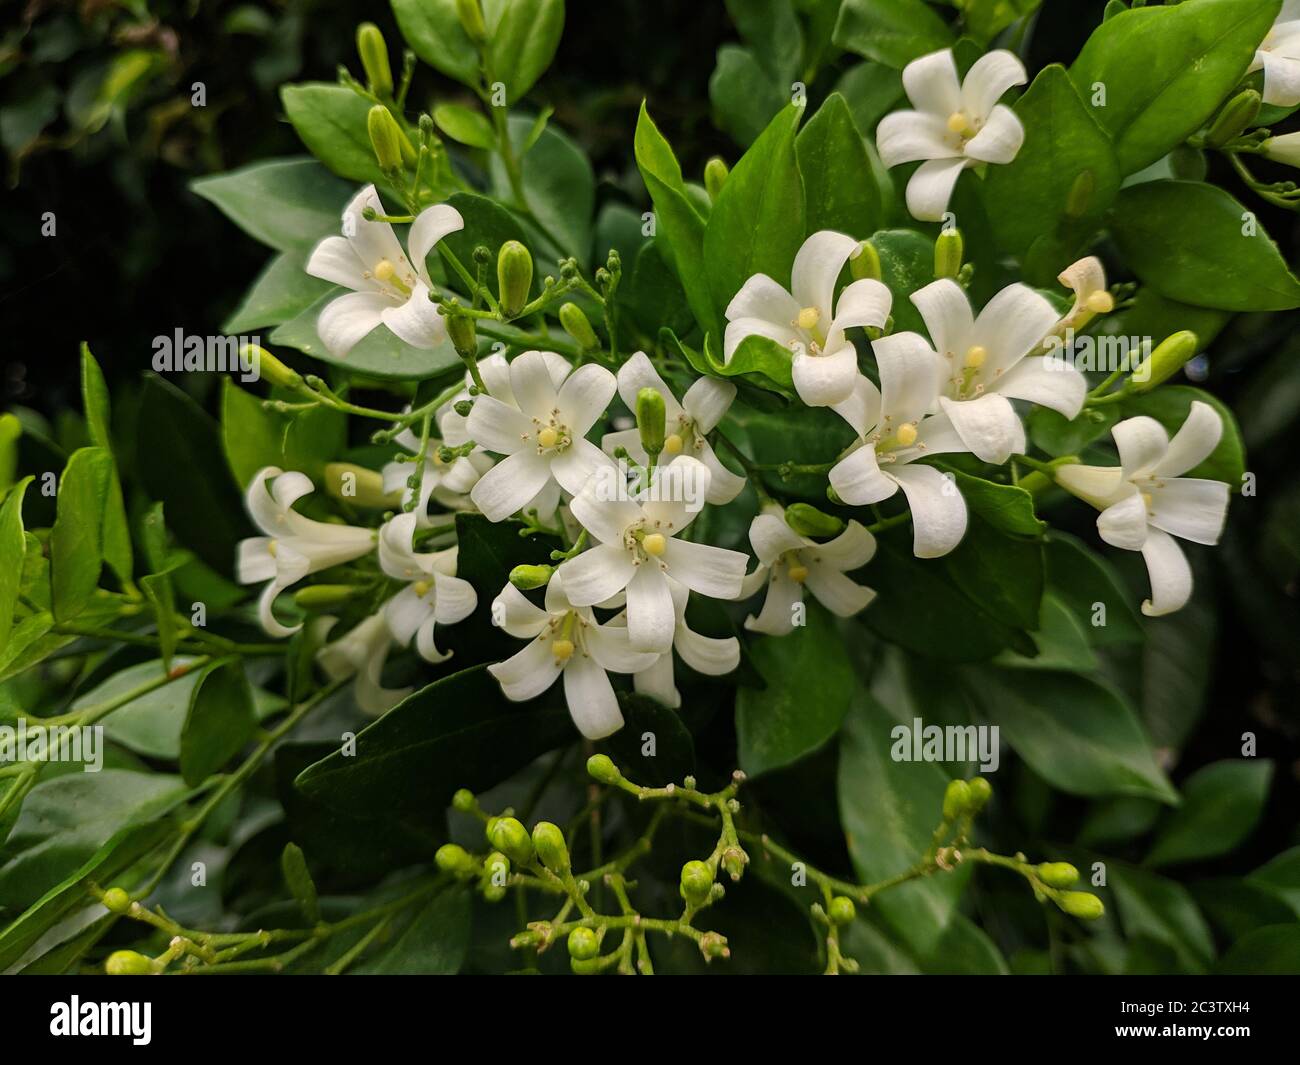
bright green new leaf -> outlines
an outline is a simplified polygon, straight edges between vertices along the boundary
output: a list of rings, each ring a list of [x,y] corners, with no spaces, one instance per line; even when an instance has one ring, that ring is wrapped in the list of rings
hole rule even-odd
[[[884,220],[878,182],[873,177],[874,164],[845,98],[833,92],[809,120],[796,138],[796,155],[805,190],[806,226],[809,233],[829,228],[864,240],[879,228]]]

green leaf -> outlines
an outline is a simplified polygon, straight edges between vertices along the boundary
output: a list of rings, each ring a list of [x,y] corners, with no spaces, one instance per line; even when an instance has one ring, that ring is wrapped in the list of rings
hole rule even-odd
[[[1252,931],[1231,947],[1214,967],[1214,973],[1221,975],[1300,975],[1300,925],[1292,923],[1262,927]]]
[[[14,611],[18,602],[26,548],[22,514],[23,499],[32,478],[27,476],[6,495],[0,509],[0,654],[6,650],[13,629]]]
[[[1143,169],[1186,140],[1209,119],[1245,73],[1258,46],[1270,28],[1280,8],[1280,0],[1198,0],[1194,3],[1136,8],[1109,19],[1089,37],[1069,73],[1082,98],[1092,101],[1096,85],[1104,86],[1105,106],[1094,106],[1094,116],[1114,140],[1122,172],[1127,175]]]
[[[994,529],[1011,536],[1039,537],[1046,529],[1046,524],[1036,517],[1032,494],[1017,486],[1000,484],[956,470],[951,470],[957,486],[971,513],[976,514]]]
[[[221,424],[223,449],[236,483],[241,487],[247,486],[259,469],[271,465],[304,472],[315,481],[321,481],[326,464],[339,456],[346,446],[346,418],[342,413],[321,407],[288,415],[266,409],[259,398],[241,388],[231,378],[225,378],[222,387]]]
[[[469,949],[473,911],[470,892],[462,885],[453,885],[442,890],[419,908],[410,920],[384,948],[352,969],[355,974],[400,975],[448,975],[457,973],[464,963]]]
[[[982,187],[989,212],[998,221],[994,231],[1005,250],[1033,263],[1033,281],[1046,284],[1075,259],[1119,190],[1120,175],[1113,147],[1061,66],[1054,64],[1042,70],[1013,108],[1025,127],[1025,143],[1011,164],[991,167]],[[1079,181],[1091,186],[1084,206],[1069,210],[1071,195]]]
[[[211,664],[198,678],[193,688],[180,736],[179,761],[182,776],[188,785],[196,786],[218,771],[240,752],[255,732],[257,724],[252,688],[239,659]]]
[[[845,98],[834,92],[826,100],[795,139],[797,159],[805,190],[806,227],[809,232],[831,229],[864,239],[874,233],[883,222],[883,211],[877,181],[863,179],[873,173],[873,164]]]
[[[941,767],[933,762],[900,762],[891,757],[892,730],[911,725],[902,721],[896,708],[887,709],[859,687],[854,696],[841,743],[838,774],[840,816],[853,865],[860,882],[875,882],[903,873],[917,863],[926,850],[940,818],[943,794],[949,779]],[[917,954],[929,955],[954,917],[954,907],[972,867],[968,862],[949,875],[927,878],[890,889],[873,899],[872,906]]]
[[[60,479],[57,500],[57,517],[50,534],[51,573],[54,616],[60,620],[71,619],[84,610],[97,587],[104,555],[104,528],[108,494],[114,482],[112,455],[102,448],[90,447],[74,451]]]
[[[457,10],[456,0],[391,0],[393,11],[402,35],[418,57],[443,74],[467,86],[476,87],[479,83],[479,64],[477,47],[464,31]]]
[[[190,189],[213,204],[248,235],[277,251],[307,253],[324,237],[340,232],[342,210],[355,190],[312,158],[294,157],[263,161],[229,172],[194,180]],[[297,94],[294,87],[285,87],[285,101],[294,100],[296,109],[305,106],[303,102],[317,99],[312,93]],[[330,86],[361,104],[362,130],[365,134],[364,116],[369,106],[348,90]],[[365,151],[373,158],[367,138]],[[308,147],[314,147],[300,128]]]
[[[705,332],[721,336],[719,320],[710,292],[704,257],[705,221],[688,198],[680,166],[671,147],[661,134],[650,117],[643,101],[635,134],[634,147],[636,160],[654,208],[657,238],[662,238],[696,320]]]
[[[481,112],[459,104],[440,104],[433,109],[432,116],[437,126],[449,137],[458,143],[491,151],[496,145],[496,135],[490,122]]]
[[[1098,662],[1082,625],[1070,608],[1054,595],[1045,593],[1042,600],[1039,623],[1029,635],[1038,651],[1033,657],[1007,651],[994,660],[1000,666],[1027,669],[1049,669],[1085,673],[1097,669]]]
[[[282,252],[272,258],[245,293],[239,306],[221,326],[224,335],[232,335],[267,326],[277,326],[294,318],[335,287],[331,283],[305,273],[306,254],[302,252]]]
[[[1216,857],[1230,852],[1246,839],[1261,818],[1273,773],[1273,762],[1266,760],[1223,760],[1204,767],[1192,775],[1182,786],[1184,803],[1171,814],[1159,832],[1145,863],[1153,867]]]
[[[766,76],[780,86],[784,98],[791,82],[798,74],[803,54],[803,34],[791,0],[726,0],[727,12],[742,38],[749,47]]]
[[[795,135],[802,109],[788,105],[733,167],[714,205],[704,234],[704,257],[709,287],[719,320],[728,303],[753,274],[764,273],[781,283],[790,277],[791,266],[804,237],[804,195],[795,152]]]
[[[1120,413],[1111,406],[1085,409],[1072,421],[1050,408],[1036,406],[1031,409],[1026,420],[1027,427],[1032,443],[1053,457],[1078,456],[1092,443],[1108,436],[1112,427],[1119,419]]]
[[[789,99],[788,94],[763,67],[751,50],[725,43],[717,52],[717,63],[709,81],[709,97],[716,125],[729,134],[741,146],[747,147],[758,137]]]
[[[281,869],[286,884],[297,901],[308,924],[315,925],[320,921],[320,910],[316,886],[308,869],[302,849],[295,843],[291,842],[286,844],[281,854]]]
[[[139,586],[154,611],[163,668],[169,671],[177,640],[174,594],[170,571],[181,564],[180,559],[169,561],[167,555],[167,538],[164,520],[164,506],[160,503],[152,505],[140,522],[141,535],[147,564],[151,572],[141,579]]]
[[[478,792],[491,788],[541,754],[573,738],[574,728],[565,709],[552,703],[512,703],[504,697],[495,681],[481,664],[448,676],[415,692],[357,735],[355,756],[338,752],[306,769],[298,779],[298,786],[308,795],[341,810],[385,810],[395,814],[425,818],[448,803],[453,793],[462,786]]]
[[[1273,311],[1300,307],[1300,283],[1291,273],[1277,247],[1242,204],[1219,187],[1196,181],[1151,181],[1129,187],[1120,192],[1110,228],[1130,268],[1155,291],[1171,300],[1228,311]]]
[[[1239,491],[1245,471],[1245,452],[1239,427],[1231,410],[1216,396],[1193,386],[1165,385],[1151,392],[1127,399],[1120,403],[1124,416],[1146,415],[1158,421],[1172,437],[1184,423],[1194,400],[1206,403],[1218,411],[1223,423],[1223,435],[1215,450],[1199,465],[1186,473],[1187,477],[1212,479],[1225,482],[1235,491]]]
[[[843,0],[832,41],[839,47],[896,68],[901,68],[911,61],[921,56],[950,46],[954,40],[952,33],[942,19],[921,0]]]
[[[1108,562],[1081,541],[1066,533],[1053,531],[1047,539],[1044,549],[1048,585],[1053,595],[1067,610],[1096,646],[1138,643],[1143,639],[1143,623],[1132,605],[1130,594]]]
[[[511,106],[516,105],[551,63],[562,35],[565,11],[564,0],[488,0],[485,11],[488,34],[486,65],[489,82],[500,79],[506,87],[506,102]]]
[[[1284,902],[1300,917],[1300,847],[1293,847],[1283,852],[1249,875],[1248,880],[1268,890]]]
[[[370,142],[367,121],[371,103],[351,89],[341,85],[309,82],[282,86],[281,100],[290,121],[305,146],[327,167],[340,176],[355,181],[382,184],[384,180]],[[338,229],[339,215],[335,211],[331,229]]]
[[[844,97],[853,115],[857,127],[873,137],[881,119],[900,104],[904,94],[900,72],[893,67],[865,60],[849,68],[835,84],[834,92]]]
[[[111,451],[111,410],[109,393],[101,369],[91,353],[88,344],[81,344],[81,388],[87,427],[92,444]]]
[[[1182,971],[1189,973],[1203,973],[1214,954],[1212,935],[1203,917],[1187,890],[1179,884],[1151,873],[1115,862],[1109,862],[1110,886],[1116,901],[1125,937],[1131,940],[1142,936],[1151,938],[1169,947]]]
[[[598,750],[609,755],[625,776],[646,786],[665,786],[679,782],[695,772],[695,750],[694,741],[679,712],[663,705],[653,698],[635,693],[619,692],[618,697],[624,720],[623,728],[598,744]]]
[[[912,294],[935,280],[934,273],[934,241],[915,230],[896,229],[877,232],[870,240],[880,256],[883,282],[890,289],[892,296],[892,313],[895,323],[895,332],[912,331],[928,335],[922,318],[910,299]]]
[[[522,157],[520,161],[524,201],[543,234],[564,254],[576,257],[582,265],[590,262],[594,209],[594,175],[587,157],[567,136],[550,126],[543,130],[533,146],[524,155],[523,144],[533,133],[534,120],[524,115],[511,115],[507,130],[515,149]],[[494,155],[490,161],[493,185],[501,199],[510,201],[514,199],[506,170],[499,157]]]
[[[1007,536],[978,513],[972,505],[966,533],[960,544],[940,561],[952,583],[989,614],[1010,628],[1028,630],[1037,628],[1044,581],[1044,566],[1041,545],[1036,541]],[[989,492],[977,492],[983,505],[989,505]],[[1006,520],[1006,513],[999,513],[1000,519]]]
[[[965,29],[979,42],[988,43],[1003,30],[1018,20],[1035,12],[1043,0],[971,0],[962,7]]]
[[[856,684],[853,668],[832,616],[816,603],[806,603],[806,622],[784,637],[761,636],[751,646],[752,661],[766,685],[762,689],[740,688],[736,697],[736,725],[739,765],[748,775],[755,775],[793,763],[817,749],[836,733],[848,710]]]
[[[148,458],[138,464],[138,475],[149,498],[164,503],[171,528],[179,540],[219,573],[230,573],[237,544],[247,531],[242,499],[222,462],[218,425],[190,397],[159,376],[146,375],[140,398],[141,410],[148,413],[137,421],[137,453]]]

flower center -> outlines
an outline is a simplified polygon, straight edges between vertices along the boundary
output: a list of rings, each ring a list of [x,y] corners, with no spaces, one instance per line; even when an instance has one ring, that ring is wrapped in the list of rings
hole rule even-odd
[[[1085,304],[1089,310],[1096,314],[1110,313],[1114,308],[1114,300],[1110,293],[1103,290],[1099,290],[1090,294],[1086,299]]]
[[[801,584],[807,579],[809,572],[808,567],[801,562],[796,553],[791,552],[786,555],[787,572],[790,579],[796,583]]]
[[[433,586],[431,582],[427,580],[421,580],[414,583],[414,589],[417,596],[421,599],[425,597]]]
[[[641,545],[647,554],[656,557],[662,556],[667,547],[667,538],[661,533],[656,532],[645,535],[641,542]]]
[[[909,447],[915,443],[918,435],[917,429],[914,423],[905,423],[900,425],[894,436],[898,446],[905,447]]]
[[[535,438],[539,453],[564,451],[573,441],[568,427],[559,421],[559,410],[553,410],[548,420],[544,422],[537,418],[533,418],[533,423],[535,427]]]
[[[551,645],[551,650],[557,662],[564,662],[571,658],[575,650],[575,645],[570,639],[560,638],[554,640]]]
[[[551,626],[554,634],[551,643],[551,652],[558,664],[563,665],[574,655],[578,648],[576,631],[582,624],[576,613],[570,610],[560,618],[552,621]]]
[[[987,349],[979,345],[973,345],[967,351],[964,358],[964,365],[966,369],[978,369],[983,366],[987,359]]]
[[[684,445],[683,437],[675,432],[666,436],[664,443],[664,451],[670,455],[677,455],[681,453]]]
[[[947,127],[950,132],[959,136],[963,142],[968,141],[976,135],[978,128],[969,115],[964,111],[958,111],[951,114],[947,121]]]
[[[398,275],[396,266],[391,260],[382,259],[373,267],[372,274],[373,278],[383,284],[390,285],[404,295],[409,296],[412,288]]]
[[[822,315],[818,308],[809,306],[801,309],[791,324],[809,336],[811,342],[808,347],[809,354],[820,354],[826,340],[825,334],[818,327]]]

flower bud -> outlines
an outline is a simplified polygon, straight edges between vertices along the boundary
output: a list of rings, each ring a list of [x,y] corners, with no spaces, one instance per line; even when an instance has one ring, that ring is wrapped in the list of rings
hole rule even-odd
[[[729,170],[724,160],[715,156],[706,163],[704,170],[704,181],[706,190],[711,202],[716,202],[721,191],[729,175]]]
[[[936,279],[949,278],[956,278],[961,270],[964,251],[963,239],[958,228],[949,228],[942,231],[936,240],[934,256],[934,272]]]
[[[518,241],[511,240],[504,243],[500,249],[497,262],[499,300],[502,313],[508,318],[515,317],[528,302],[533,272],[533,260],[527,248]]]
[[[246,344],[240,351],[241,362],[248,361],[260,379],[266,380],[269,384],[289,389],[297,389],[302,385],[303,379],[301,375],[287,366],[264,348],[253,344]]]
[[[971,796],[970,787],[965,780],[956,779],[949,782],[945,791],[942,810],[944,821],[954,821],[969,809]]]
[[[492,845],[508,856],[516,866],[525,866],[531,862],[533,855],[532,841],[524,825],[514,817],[500,817],[492,822],[489,834]]]
[[[402,164],[402,153],[401,142],[403,135],[391,113],[386,107],[377,104],[370,109],[367,121],[368,130],[372,148],[381,170],[386,172],[399,169]]]
[[[1206,137],[1206,143],[1209,147],[1218,148],[1239,137],[1252,125],[1259,114],[1262,102],[1261,94],[1253,89],[1247,89],[1236,96],[1226,104],[1212,125]]]
[[[105,972],[109,975],[148,975],[153,973],[153,965],[150,959],[135,951],[129,950],[118,950],[109,955],[105,962]]]
[[[510,869],[509,859],[504,854],[494,851],[488,855],[484,862],[481,888],[484,899],[490,902],[500,901],[505,895],[507,891],[507,885],[503,882],[508,876]]]
[[[710,897],[714,881],[714,873],[710,866],[703,861],[693,860],[684,864],[681,871],[679,891],[683,899],[692,907],[699,907],[707,903]]]
[[[539,822],[533,829],[532,842],[538,856],[545,867],[553,873],[563,875],[570,871],[570,859],[563,832],[558,826],[549,822]]]
[[[785,520],[788,526],[799,535],[814,538],[829,538],[837,535],[844,529],[844,522],[840,518],[825,513],[807,503],[793,503],[785,509]]]
[[[473,813],[478,807],[476,798],[472,792],[464,788],[460,788],[453,794],[452,803],[453,808],[462,813]]]
[[[968,792],[967,809],[969,813],[975,814],[982,810],[992,796],[992,788],[986,778],[977,777],[967,782]]]
[[[460,22],[468,37],[476,44],[481,43],[487,39],[487,32],[483,13],[479,0],[456,0],[456,8]]]
[[[1263,154],[1268,158],[1291,166],[1300,167],[1300,131],[1266,139],[1261,146]]]
[[[382,33],[374,23],[366,22],[358,26],[356,36],[357,49],[371,90],[381,97],[391,97],[393,90],[393,83],[387,46]]]
[[[566,302],[560,307],[559,318],[561,325],[565,330],[583,350],[590,350],[599,346],[599,342],[587,317],[580,307],[571,302]]]
[[[733,881],[741,880],[745,867],[749,860],[748,856],[740,847],[732,846],[724,850],[721,857],[721,864]]]
[[[116,914],[125,914],[130,907],[132,900],[127,892],[119,887],[114,887],[107,890],[103,895],[102,902],[107,909]]]
[[[882,276],[882,267],[878,252],[870,240],[863,240],[860,245],[858,254],[849,260],[849,264],[851,276],[856,280],[868,279],[881,280]]]
[[[472,875],[474,866],[472,856],[462,847],[455,844],[445,844],[439,848],[435,855],[436,864],[442,871],[461,878],[465,878]]]
[[[832,924],[842,926],[850,923],[856,918],[856,908],[853,900],[846,896],[834,896],[829,904],[828,917]]]
[[[595,930],[583,926],[579,926],[571,931],[567,938],[567,946],[570,957],[576,960],[589,960],[596,957],[599,951],[599,938]]]
[[[1066,215],[1072,218],[1079,218],[1084,216],[1091,206],[1095,192],[1096,180],[1092,170],[1083,170],[1076,177],[1071,186],[1067,199],[1065,210]]]
[[[1092,920],[1100,918],[1104,913],[1104,905],[1099,897],[1088,892],[1068,891],[1062,893],[1056,900],[1059,907],[1066,913],[1078,918],[1086,920]]]
[[[1132,391],[1139,393],[1146,393],[1175,374],[1195,355],[1199,342],[1197,334],[1185,330],[1174,334],[1164,340],[1131,374]]]
[[[665,402],[662,395],[657,389],[650,387],[642,387],[637,394],[635,411],[642,447],[653,461],[662,451],[664,446],[666,413]]]
[[[511,584],[522,591],[532,590],[544,587],[548,584],[555,567],[548,565],[532,565],[522,564],[514,567],[510,572],[509,579]]]
[[[446,326],[448,335],[452,342],[454,348],[462,359],[476,358],[477,354],[476,325],[474,318],[468,315],[454,313],[446,317]]]
[[[330,611],[342,606],[361,595],[365,590],[362,586],[322,584],[306,586],[297,590],[293,597],[295,604],[306,612],[315,613]]]
[[[602,754],[591,755],[587,762],[587,771],[590,776],[599,782],[612,785],[622,780],[622,775],[609,757]]]
[[[1037,869],[1037,874],[1040,880],[1050,887],[1060,889],[1067,888],[1076,883],[1079,877],[1079,873],[1076,867],[1069,863],[1061,862],[1041,863]]]
[[[386,509],[400,504],[401,497],[400,492],[389,493],[384,490],[383,477],[379,472],[350,463],[334,462],[325,465],[325,486],[328,493],[338,500],[363,508]]]

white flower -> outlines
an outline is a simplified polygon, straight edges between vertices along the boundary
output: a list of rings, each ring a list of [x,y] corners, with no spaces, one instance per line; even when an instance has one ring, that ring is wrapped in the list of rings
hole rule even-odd
[[[585,737],[598,740],[617,731],[624,723],[607,671],[632,674],[654,664],[656,655],[631,651],[626,628],[597,624],[590,607],[574,605],[566,595],[561,576],[557,571],[547,585],[544,611],[533,604],[512,585],[507,584],[493,603],[493,619],[511,636],[532,641],[521,651],[506,661],[488,666],[509,700],[520,701],[530,700],[549,689],[562,673],[566,699],[573,721]]]
[[[506,457],[480,478],[471,491],[471,500],[494,523],[516,513],[553,481],[568,493],[578,492],[598,465],[611,463],[600,449],[584,437],[598,420],[616,391],[615,376],[603,367],[590,363],[568,374],[557,388],[544,353],[528,350],[509,363],[510,401],[489,394],[476,396],[465,429],[477,445]]]
[[[1107,543],[1123,549],[1141,551],[1148,569],[1152,595],[1141,607],[1144,614],[1155,617],[1181,609],[1191,596],[1193,580],[1189,564],[1173,537],[1211,546],[1218,542],[1225,522],[1229,498],[1229,485],[1219,481],[1181,477],[1212,453],[1222,436],[1222,419],[1210,405],[1194,400],[1186,420],[1172,440],[1158,422],[1144,415],[1119,422],[1112,430],[1121,463],[1120,467],[1100,467],[1077,464],[1062,466],[1056,470],[1056,480],[1070,492],[1101,510],[1097,523],[1099,534]]]
[[[478,448],[470,454],[456,457],[449,464],[437,456],[440,448],[446,441],[431,436],[426,450],[418,500],[412,512],[416,516],[418,527],[427,529],[432,523],[428,513],[428,502],[432,498],[449,509],[463,508],[467,503],[467,495],[483,474],[493,466],[492,460]],[[407,483],[415,471],[415,462],[394,460],[382,466],[383,488],[386,495],[401,490],[403,507],[413,499],[414,491]],[[394,442],[411,453],[419,455],[420,436],[409,428],[395,435]]]
[[[804,587],[822,604],[838,616],[849,617],[861,611],[876,597],[874,591],[851,580],[846,574],[866,564],[874,556],[876,545],[873,535],[857,521],[850,521],[839,535],[822,544],[797,534],[785,521],[783,508],[773,505],[752,520],[749,536],[760,564],[747,576],[742,596],[751,595],[766,583],[767,593],[760,615],[746,618],[745,629],[778,636],[787,634],[793,630],[793,607],[802,602]]]
[[[945,371],[938,404],[968,450],[987,463],[1000,464],[1026,449],[1024,427],[1010,400],[1023,399],[1048,407],[1071,419],[1079,414],[1087,392],[1086,379],[1064,359],[1044,356],[1026,357],[1056,324],[1058,314],[1045,298],[1024,284],[1012,284],[997,293],[976,318],[963,288],[951,279],[940,279],[914,293],[911,298],[921,313]]]
[[[598,543],[560,566],[568,597],[578,606],[592,606],[606,602],[626,590],[628,629],[633,650],[664,653],[672,646],[676,622],[669,577],[693,591],[715,598],[734,599],[739,595],[748,559],[740,552],[678,539],[695,515],[683,501],[601,499],[605,479],[596,477],[570,502],[571,513]],[[701,461],[682,454],[658,473],[656,485],[693,482],[706,497],[710,474]]]
[[[1293,132],[1265,140],[1261,146],[1263,154],[1270,159],[1291,166],[1300,167],[1300,132]],[[1299,67],[1300,60],[1296,60]]]
[[[272,636],[288,637],[302,626],[287,627],[277,621],[273,613],[274,599],[285,589],[310,574],[351,561],[368,553],[375,545],[375,532],[367,529],[312,520],[294,511],[292,504],[315,490],[311,480],[300,472],[283,472],[277,467],[265,467],[255,475],[246,492],[247,507],[254,524],[266,535],[244,539],[238,546],[237,579],[242,584],[269,581],[259,600],[259,618],[264,629]]]
[[[647,386],[660,393],[664,400],[666,417],[664,450],[659,454],[658,465],[666,464],[681,453],[699,458],[710,470],[711,478],[707,502],[716,505],[730,503],[745,486],[745,478],[733,473],[720,462],[706,436],[719,424],[736,395],[736,385],[709,377],[701,377],[694,382],[679,403],[643,352],[636,352],[619,370],[617,377],[619,394],[629,409],[635,411],[638,392]],[[610,455],[619,447],[625,448],[634,461],[643,466],[649,461],[641,445],[639,429],[633,429],[604,435],[601,447]]]
[[[366,220],[362,213],[367,206],[382,215],[385,211],[373,185],[362,188],[343,211],[343,236],[326,237],[314,248],[305,270],[310,274],[354,291],[330,302],[320,313],[316,330],[330,353],[344,357],[356,343],[382,323],[403,341],[417,348],[436,348],[446,337],[445,323],[430,296],[433,287],[425,262],[428,253],[446,236],[463,228],[463,219],[456,209],[445,203],[428,207],[415,218],[408,235],[409,259],[388,222]]]
[[[412,688],[386,689],[381,684],[382,671],[394,641],[383,613],[379,612],[366,618],[338,639],[322,647],[316,654],[316,661],[329,678],[336,681],[354,677],[354,696],[359,707],[366,713],[376,716],[383,714],[411,693]],[[319,619],[326,631],[337,620],[329,616]]]
[[[1108,313],[1114,309],[1114,299],[1108,291],[1104,267],[1098,258],[1090,256],[1077,261],[1069,266],[1058,275],[1058,281],[1074,293],[1074,302],[1072,308],[1058,323],[1055,332],[1063,334],[1066,329],[1080,330],[1097,315]]]
[[[433,663],[444,661],[452,655],[438,651],[434,637],[435,624],[454,624],[469,616],[477,606],[477,596],[471,584],[456,576],[457,548],[453,547],[439,551],[418,554],[413,547],[413,538],[417,525],[415,513],[405,513],[397,516],[382,527],[379,537],[379,560],[381,569],[388,576],[411,583],[385,604],[384,616],[397,643],[405,647],[415,637],[417,652],[426,660]]]
[[[887,114],[877,128],[877,148],[886,168],[925,159],[908,183],[906,195],[909,212],[919,220],[938,221],[943,218],[960,171],[983,163],[1005,164],[1014,160],[1024,140],[1024,128],[1013,110],[997,102],[1010,87],[1026,83],[1027,75],[1019,59],[1009,51],[995,49],[976,61],[961,83],[951,49],[920,57],[907,65],[902,74],[903,85],[914,109]]]
[[[926,558],[938,557],[954,549],[968,526],[966,506],[953,480],[932,467],[913,463],[932,454],[967,450],[946,417],[924,417],[936,398],[945,369],[942,362],[917,334],[901,333],[873,342],[882,388],[861,376],[850,400],[834,408],[858,432],[858,445],[829,471],[829,482],[841,500],[855,507],[887,500],[902,487],[912,513],[915,556]]]
[[[851,327],[884,327],[893,300],[887,287],[877,280],[861,279],[848,285],[834,304],[836,282],[846,262],[860,253],[860,241],[832,230],[812,234],[801,247],[793,263],[790,293],[765,274],[753,275],[730,302],[725,313],[728,320],[724,338],[724,358],[728,363],[743,340],[753,334],[767,337],[793,350],[792,375],[795,388],[803,402],[810,406],[829,406],[845,400],[852,391],[858,370],[857,353],[844,332]]]
[[[1248,73],[1263,69],[1264,74],[1263,103],[1282,107],[1292,107],[1300,103],[1300,0],[1285,0],[1278,16],[1268,34],[1256,51]]]

